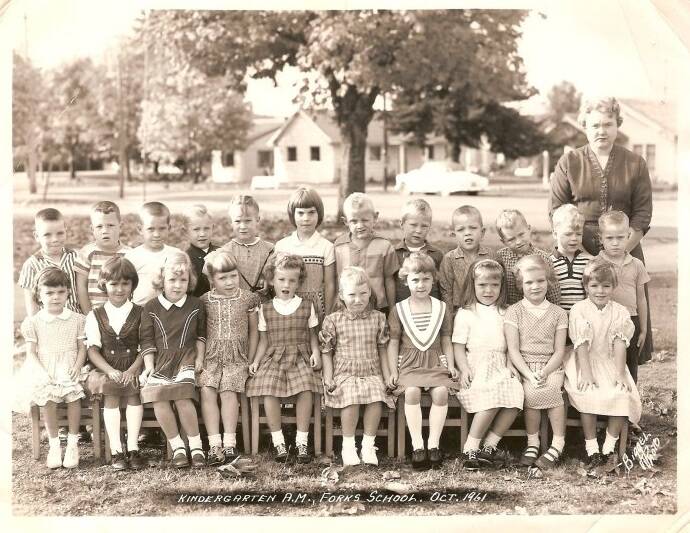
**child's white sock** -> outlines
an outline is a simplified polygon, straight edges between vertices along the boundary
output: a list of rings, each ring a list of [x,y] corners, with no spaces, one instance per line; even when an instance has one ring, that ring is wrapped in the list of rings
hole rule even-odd
[[[60,441],[59,435],[58,437],[52,438],[49,437],[49,444],[50,448],[61,448]]]
[[[536,434],[527,434],[527,446],[534,446],[538,448],[539,448],[540,444],[540,438],[539,433],[534,433]]]
[[[216,434],[212,435],[208,435],[209,446],[212,447],[222,447],[222,443],[221,436],[220,434]]]
[[[79,434],[74,434],[68,433],[67,440],[67,446],[70,447],[74,446],[74,447],[78,446]]]
[[[600,453],[600,451],[597,439],[596,440],[596,436],[594,439],[585,439],[585,444],[587,455],[590,456],[596,453]]]
[[[445,423],[448,409],[448,405],[438,405],[432,404],[429,413],[429,434],[427,443],[428,449],[438,448],[441,434]]]
[[[197,436],[188,436],[189,448],[190,450],[197,449],[202,449],[202,443],[201,439],[200,434],[195,435]]]
[[[343,436],[343,438],[342,445],[344,449],[347,448],[354,449],[356,445],[355,444],[355,438],[354,436],[346,437],[348,436]]]
[[[565,436],[561,436],[553,435],[552,442],[551,446],[559,451],[559,453],[562,453],[565,443]]]
[[[493,432],[489,431],[486,436],[484,440],[484,446],[493,447],[491,448],[496,448],[501,438],[501,437],[497,435]]]
[[[405,403],[404,409],[408,428],[411,438],[412,446],[413,450],[423,449],[424,445],[422,435],[422,419],[421,404],[409,404]]]
[[[119,407],[115,408],[103,408],[103,418],[106,429],[107,436],[109,440],[111,452],[114,454],[123,452],[120,436],[120,429],[121,415]]]
[[[611,435],[606,430],[606,435],[605,440],[602,447],[602,454],[607,455],[613,453],[615,449],[618,438]]]
[[[279,430],[275,432],[271,432],[271,436],[273,445],[275,446],[282,445],[280,444],[285,445],[285,442],[282,430]]]
[[[298,430],[296,433],[296,445],[308,445],[308,432],[303,432]]]
[[[375,446],[375,435],[368,435],[364,434],[362,438],[362,442],[361,446],[362,448],[373,447]],[[354,437],[352,437],[353,441],[354,443]]]
[[[236,437],[236,433],[224,433],[223,436],[223,446],[226,447],[235,447],[237,446]]]
[[[479,446],[481,441],[481,438],[477,438],[473,437],[470,435],[468,435],[463,449],[463,453],[466,453],[471,450],[479,450]]]
[[[181,438],[179,434],[173,438],[169,440],[170,445],[173,452],[179,448],[185,449],[185,445],[183,439]],[[185,453],[186,455],[186,450]]]
[[[138,439],[142,423],[144,410],[143,405],[127,405],[126,410],[127,438],[127,447],[128,451],[133,451],[138,450]]]

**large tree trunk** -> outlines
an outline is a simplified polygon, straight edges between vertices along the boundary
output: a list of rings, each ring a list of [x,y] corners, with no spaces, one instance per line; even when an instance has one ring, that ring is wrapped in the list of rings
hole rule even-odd
[[[76,165],[75,167],[76,159],[76,151],[74,147],[71,147],[69,153],[69,165],[70,179],[75,179],[76,177]]]
[[[37,192],[36,176],[37,156],[37,151],[36,146],[28,146],[28,154],[25,163],[26,168],[25,168],[29,182],[30,194],[36,194]]]
[[[454,162],[459,163],[460,159],[461,149],[459,144],[460,143],[454,142],[452,143],[451,144],[451,160]]]
[[[124,186],[125,180],[129,181],[129,164],[127,152],[126,147],[124,143],[120,142],[118,157],[119,171],[119,198],[124,198]]]

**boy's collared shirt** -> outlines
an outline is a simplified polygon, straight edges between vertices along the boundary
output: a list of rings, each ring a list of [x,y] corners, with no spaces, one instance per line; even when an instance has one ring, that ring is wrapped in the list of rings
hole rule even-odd
[[[565,255],[560,253],[556,247],[551,254],[550,258],[560,289],[560,306],[568,312],[575,303],[586,298],[586,293],[582,281],[584,270],[587,265],[592,258],[590,255],[582,250],[576,250],[572,262]]]
[[[202,271],[206,255],[220,248],[212,243],[210,243],[208,248],[206,251],[192,244],[191,243],[186,251],[195,270],[197,277],[197,283],[192,295],[199,297],[210,290],[210,283],[206,275]]]
[[[104,304],[108,299],[106,293],[102,291],[98,288],[98,282],[99,276],[104,264],[110,259],[117,256],[123,257],[131,248],[119,242],[117,250],[110,252],[101,250],[95,241],[87,244],[78,251],[74,266],[75,272],[83,274],[87,277],[87,286],[89,302],[93,308]]]
[[[20,272],[18,284],[23,289],[33,290],[35,282],[40,271],[50,266],[57,267],[68,275],[70,281],[70,285],[66,307],[74,312],[81,313],[76,294],[76,277],[74,267],[77,258],[77,254],[74,250],[67,248],[63,248],[63,252],[59,262],[56,262],[43,254],[43,251],[39,249],[25,261]]]
[[[403,238],[396,244],[394,248],[400,268],[404,261],[413,251],[426,253],[433,259],[438,274],[440,267],[443,257],[443,252],[426,241],[424,242],[423,246],[416,250],[411,250],[405,243]],[[410,292],[407,286],[397,273],[395,274],[396,288],[396,303],[402,301],[410,296]],[[431,296],[441,300],[440,293],[438,275],[437,275],[432,287]]]
[[[631,316],[638,316],[637,288],[643,288],[644,284],[651,280],[642,261],[634,257],[627,251],[621,265],[615,263],[608,259],[603,250],[597,256],[606,260],[614,266],[618,279],[618,284],[614,290],[612,296],[612,300],[626,307]]]
[[[499,249],[497,253],[499,260],[503,265],[506,275],[507,302],[510,306],[523,298],[522,290],[518,288],[515,276],[513,270],[518,261],[525,256],[534,254],[539,255],[546,260],[549,270],[547,274],[549,281],[546,298],[552,303],[560,306],[560,287],[557,281],[551,260],[548,253],[540,249],[535,247],[530,242],[525,253],[519,256],[513,252],[510,248],[506,247]]]
[[[274,245],[257,237],[253,242],[248,244],[242,243],[234,238],[220,248],[229,252],[236,261],[240,275],[240,288],[249,291],[255,292],[264,288],[264,279],[263,275],[267,263],[270,257],[274,252]]]
[[[334,242],[337,272],[339,277],[344,268],[348,266],[357,266],[365,270],[370,280],[372,292],[376,297],[377,309],[395,304],[387,301],[384,281],[386,277],[392,277],[399,269],[398,260],[394,249],[389,240],[382,237],[375,233],[372,238],[364,247],[360,248],[352,242],[351,234],[347,232],[337,238]]]
[[[448,306],[452,306],[453,311],[457,310],[461,305],[463,295],[462,290],[469,267],[473,261],[469,261],[461,247],[459,246],[448,252],[443,256],[439,270],[439,283],[441,298]],[[476,260],[483,259],[488,259],[499,260],[495,251],[487,247],[480,245]]]

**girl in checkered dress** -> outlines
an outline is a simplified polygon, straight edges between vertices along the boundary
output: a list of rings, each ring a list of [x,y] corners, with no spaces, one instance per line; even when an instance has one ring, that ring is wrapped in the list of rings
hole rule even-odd
[[[516,284],[523,294],[523,299],[512,305],[505,314],[504,329],[510,359],[522,376],[525,400],[524,408],[525,425],[527,433],[527,446],[522,455],[521,464],[528,466],[535,465],[542,469],[550,468],[560,459],[565,442],[566,419],[562,390],[564,376],[562,365],[564,356],[568,319],[566,311],[545,299],[549,282],[548,265],[545,259],[538,255],[529,255],[520,259],[514,269]],[[539,444],[539,427],[543,408],[547,410],[553,433],[552,443],[548,451],[538,458]]]
[[[284,463],[287,458],[287,450],[281,428],[281,398],[296,396],[297,429],[296,442],[298,463],[307,463],[312,460],[307,448],[308,432],[312,408],[313,394],[322,391],[315,371],[320,368],[321,362],[317,333],[318,317],[311,302],[294,294],[306,276],[304,261],[299,256],[279,253],[270,257],[265,273],[266,280],[275,296],[260,306],[258,319],[259,341],[254,359],[249,368],[250,378],[247,383],[246,394],[250,397],[262,396],[273,443],[276,461]]]
[[[428,464],[433,467],[439,466],[442,460],[439,448],[439,443],[448,408],[448,392],[458,390],[457,375],[452,355],[450,311],[444,302],[430,296],[436,273],[435,263],[430,256],[422,252],[413,252],[404,261],[399,274],[410,290],[410,296],[395,305],[390,316],[390,340],[388,352],[390,372],[389,385],[397,394],[404,393],[406,420],[412,443],[412,466],[422,469]],[[423,389],[430,391],[432,403],[429,413],[429,434],[426,451],[422,437],[422,427],[421,394]]]
[[[324,400],[326,406],[341,409],[341,419],[343,431],[343,442],[342,457],[344,465],[358,465],[360,461],[355,445],[355,432],[359,417],[360,405],[364,405],[364,432],[361,449],[361,460],[366,464],[378,465],[374,442],[382,411],[382,403],[394,408],[393,398],[387,394],[385,383],[389,374],[386,356],[386,348],[388,341],[388,328],[385,315],[369,306],[371,290],[366,272],[358,267],[346,267],[341,274],[339,282],[339,295],[343,307],[325,318],[319,336],[323,361]]]
[[[465,410],[474,414],[468,437],[463,448],[463,467],[470,470],[493,464],[499,457],[496,446],[505,432],[509,429],[523,405],[524,395],[517,371],[507,357],[507,349],[503,331],[506,306],[506,289],[504,269],[498,262],[490,259],[483,259],[474,262],[470,267],[464,283],[462,305],[455,318],[452,340],[454,346],[455,360],[460,373],[460,390],[457,396]],[[479,448],[483,438],[483,446]]]

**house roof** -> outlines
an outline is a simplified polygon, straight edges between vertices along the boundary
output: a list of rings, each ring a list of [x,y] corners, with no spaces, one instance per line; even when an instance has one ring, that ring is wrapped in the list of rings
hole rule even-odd
[[[250,144],[260,138],[279,129],[286,121],[286,119],[271,117],[259,116],[257,115],[253,117],[251,125],[247,134],[247,144]]]
[[[668,102],[659,102],[651,100],[644,100],[623,98],[618,100],[622,106],[630,108],[634,111],[644,116],[647,120],[655,123],[672,134],[677,134],[678,130],[677,125],[677,116],[675,106]]]

